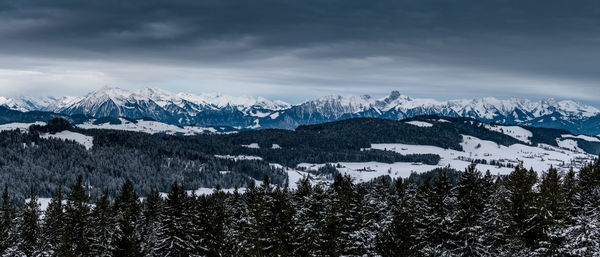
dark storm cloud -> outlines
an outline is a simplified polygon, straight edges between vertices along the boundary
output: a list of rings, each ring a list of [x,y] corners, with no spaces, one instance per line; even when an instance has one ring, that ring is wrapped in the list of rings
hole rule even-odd
[[[263,64],[265,68],[287,66],[295,72],[291,75],[271,79],[275,83],[300,85],[326,83],[331,87],[342,87],[346,80],[330,81],[332,77],[353,75],[344,72],[348,64],[333,65],[339,60],[369,60],[382,57],[390,58],[386,64],[389,71],[381,76],[393,78],[394,67],[435,66],[438,71],[443,67],[450,73],[456,68],[472,76],[475,85],[478,73],[501,73],[583,84],[582,90],[587,90],[600,80],[600,1],[505,1],[388,0],[376,1],[318,0],[296,1],[280,0],[230,1],[226,0],[202,1],[194,0],[150,1],[85,1],[77,0],[49,1],[5,0],[0,2],[0,53],[5,55],[69,59],[70,60],[138,61],[168,65],[212,65],[244,70]],[[422,82],[436,87],[444,84],[444,73],[438,73],[439,81]],[[305,76],[317,64],[324,65],[316,71],[324,74],[315,77]],[[368,69],[382,67],[368,63],[362,71],[378,73]],[[394,81],[378,83],[388,89]],[[482,88],[482,94],[503,90],[493,88],[487,91]],[[469,80],[465,78],[449,84],[458,84]],[[356,78],[360,83],[367,82],[362,78]]]

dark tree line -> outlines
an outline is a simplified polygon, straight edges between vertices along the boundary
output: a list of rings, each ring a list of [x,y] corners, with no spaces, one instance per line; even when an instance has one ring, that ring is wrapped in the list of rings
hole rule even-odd
[[[460,174],[454,186],[445,170],[438,170],[432,180],[427,176],[420,185],[410,180],[377,179],[369,183],[354,184],[350,177],[338,175],[330,186],[311,185],[308,179],[301,180],[294,190],[272,185],[268,177],[258,186],[253,183],[243,192],[224,193],[218,186],[211,195],[188,194],[182,184],[173,183],[169,193],[163,196],[155,189],[141,202],[132,182],[125,181],[116,197],[112,199],[106,191],[99,197],[91,200],[80,175],[66,196],[59,187],[45,212],[40,211],[34,190],[30,191],[30,201],[18,208],[13,205],[5,186],[0,211],[0,251],[4,256],[377,256],[592,256],[600,251],[600,160],[581,169],[577,174],[573,170],[563,175],[553,168],[539,175],[534,171],[518,167],[506,177],[493,177],[490,173],[482,174],[473,165]]]
[[[89,151],[78,143],[54,139],[42,139],[35,133],[24,133],[17,131],[0,131],[0,182],[11,185],[10,191],[14,198],[21,202],[26,198],[30,187],[34,186],[35,191],[42,197],[51,197],[60,185],[68,185],[74,183],[79,173],[83,176],[85,186],[90,188],[90,194],[95,197],[101,196],[103,188],[108,188],[110,197],[115,197],[125,180],[136,181],[136,190],[139,194],[146,195],[155,188],[167,193],[173,181],[185,181],[187,189],[196,189],[202,187],[213,187],[218,184],[228,188],[236,186],[244,187],[256,179],[260,180],[265,174],[271,177],[274,184],[287,184],[287,173],[261,160],[236,160],[217,158],[213,155],[189,156],[177,152],[166,154],[163,147],[149,135],[148,140],[155,143],[150,148],[142,144],[135,147],[120,145],[96,145]],[[70,188],[64,188],[65,193],[70,193]]]

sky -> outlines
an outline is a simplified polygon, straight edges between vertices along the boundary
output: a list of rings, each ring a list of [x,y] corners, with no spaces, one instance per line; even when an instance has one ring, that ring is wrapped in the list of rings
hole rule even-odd
[[[82,95],[106,86],[126,88],[156,87],[175,92],[216,93],[265,97],[294,103],[330,94],[367,94],[382,97],[394,89],[413,97],[423,97],[441,100],[493,96],[498,98],[571,99],[600,107],[600,1],[592,0],[567,1],[477,0],[302,0],[146,0],[142,1],[122,0],[5,0],[0,2],[0,96]]]

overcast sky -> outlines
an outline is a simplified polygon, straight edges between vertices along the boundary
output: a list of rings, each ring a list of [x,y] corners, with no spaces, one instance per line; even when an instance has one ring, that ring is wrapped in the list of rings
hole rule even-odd
[[[483,0],[430,1],[426,0],[196,0],[114,0],[92,1],[70,0],[0,0],[0,95],[81,95],[104,86],[116,86],[124,88],[157,87],[176,92],[217,92],[235,95],[247,95],[281,99],[293,103],[329,94],[368,94],[381,97],[394,89],[414,97],[436,98],[440,100],[481,96],[572,99],[600,107],[600,0],[563,1]]]

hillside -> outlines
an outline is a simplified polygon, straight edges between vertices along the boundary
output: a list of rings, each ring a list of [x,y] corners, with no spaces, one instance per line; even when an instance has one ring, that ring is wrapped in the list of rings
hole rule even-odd
[[[72,128],[60,122],[53,122],[51,126],[33,126],[28,130],[23,130],[24,124],[5,125],[0,135],[0,179],[16,185],[17,196],[23,197],[30,181],[37,181],[38,191],[42,196],[48,196],[58,185],[72,183],[78,174],[82,174],[93,188],[92,193],[99,194],[102,188],[108,188],[113,194],[126,178],[139,184],[140,193],[147,193],[155,186],[164,192],[173,180],[184,180],[187,189],[212,188],[218,184],[225,188],[244,187],[268,174],[274,184],[294,186],[296,181],[311,173],[315,181],[329,181],[337,172],[348,174],[359,180],[366,181],[379,176],[407,177],[413,172],[423,172],[448,166],[461,170],[472,162],[479,163],[482,169],[489,169],[496,174],[504,174],[519,163],[543,169],[553,165],[561,169],[578,168],[598,155],[599,138],[573,135],[561,130],[502,126],[483,123],[472,119],[423,116],[414,119],[399,121],[369,118],[352,119],[315,125],[300,126],[295,130],[270,129],[221,134],[202,134],[189,136],[145,133],[117,130]],[[320,170],[329,162],[337,167],[333,170]],[[493,149],[501,149],[497,154]]]

